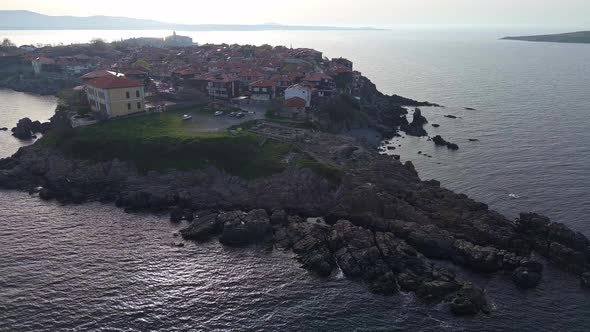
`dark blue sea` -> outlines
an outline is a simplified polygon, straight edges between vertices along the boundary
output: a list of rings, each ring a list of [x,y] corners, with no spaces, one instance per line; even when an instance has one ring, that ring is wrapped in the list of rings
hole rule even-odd
[[[463,271],[457,271],[486,289],[495,311],[489,316],[453,318],[444,306],[423,305],[408,293],[388,298],[369,294],[364,286],[339,276],[328,279],[318,278],[301,269],[290,254],[258,248],[228,249],[214,241],[203,244],[187,243],[185,248],[174,248],[170,244],[181,240],[172,236],[181,226],[171,225],[165,216],[127,214],[111,205],[93,204],[67,206],[41,201],[24,193],[0,191],[0,331],[249,331],[256,330],[289,331],[590,331],[590,292],[581,290],[575,278],[548,266],[541,287],[528,291],[518,290],[507,275],[473,275]],[[439,134],[461,147],[456,153],[435,146],[425,138],[401,138],[392,143],[403,160],[412,160],[423,179],[437,179],[445,186],[484,202],[512,219],[521,211],[538,211],[590,236],[590,45],[583,45],[500,41],[496,38],[525,31],[397,30],[369,32],[201,32],[192,36],[196,41],[285,45],[322,49],[328,57],[346,56],[355,62],[355,67],[373,80],[381,91],[442,104],[446,107],[422,109],[430,123],[426,128],[431,136]],[[1,90],[0,95],[0,127],[11,127],[23,115],[44,121],[53,113],[55,99]],[[76,32],[0,31],[0,37],[8,37],[20,44],[49,40],[54,43],[81,42],[96,36],[111,39],[140,35],[139,31]],[[5,132],[0,132],[0,158],[13,154],[21,144]],[[154,37],[167,32],[141,32]]]

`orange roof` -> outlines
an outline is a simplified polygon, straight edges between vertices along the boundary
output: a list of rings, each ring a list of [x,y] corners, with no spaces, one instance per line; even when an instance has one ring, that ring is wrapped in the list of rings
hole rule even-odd
[[[103,76],[105,77],[100,77],[92,80],[87,83],[89,85],[101,89],[113,89],[124,88],[139,87],[143,86],[143,83],[122,77],[110,76]]]
[[[330,76],[326,74],[322,73],[311,73],[303,79],[304,81],[317,82],[324,80],[332,80],[334,79]]]
[[[142,75],[147,74],[146,72],[138,69],[132,69],[134,68],[126,70],[123,71],[125,75]]]
[[[40,63],[40,64],[44,64],[48,65],[55,64],[55,61],[53,59],[45,57],[39,57],[34,60]]]
[[[299,97],[294,97],[285,101],[284,105],[285,107],[294,108],[302,108],[306,107],[306,101],[303,99]]]
[[[258,80],[260,81],[256,81],[250,84],[249,86],[254,87],[276,87],[277,83],[270,80]]]

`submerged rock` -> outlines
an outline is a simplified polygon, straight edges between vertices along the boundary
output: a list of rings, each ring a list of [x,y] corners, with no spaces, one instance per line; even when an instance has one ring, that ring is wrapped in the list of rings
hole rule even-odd
[[[12,128],[13,136],[19,139],[23,140],[27,140],[32,139],[37,137],[33,134],[39,133],[44,134],[51,129],[52,126],[50,122],[42,123],[38,121],[33,121],[28,118],[22,118],[17,123],[16,127]]]
[[[540,282],[542,277],[540,272],[531,269],[526,267],[519,267],[513,271],[512,278],[514,282],[518,287],[527,289],[529,288],[533,288],[537,287]]]
[[[473,284],[469,283],[464,285],[459,291],[456,297],[452,301],[450,306],[452,312],[456,315],[462,316],[467,315],[474,315],[480,312],[489,313],[490,309],[487,303],[483,290],[474,286]]]
[[[457,144],[452,143],[448,142],[439,135],[437,135],[431,139],[437,146],[445,146],[449,149],[454,150],[458,150],[459,148]]]
[[[184,239],[191,240],[202,241],[210,238],[222,232],[223,225],[219,219],[218,219],[216,214],[212,214],[203,216],[195,220],[187,227],[179,231],[181,235]]]

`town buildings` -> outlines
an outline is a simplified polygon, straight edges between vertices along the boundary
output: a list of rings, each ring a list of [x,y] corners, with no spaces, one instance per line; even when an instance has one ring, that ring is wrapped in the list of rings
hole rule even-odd
[[[197,45],[182,36],[173,34],[157,46],[140,43],[145,39],[137,39],[109,44],[103,50],[89,45],[74,45],[50,48],[41,48],[25,53],[24,57],[30,58],[35,72],[55,71],[81,80],[87,87],[88,99],[93,109],[107,117],[119,116],[144,110],[144,102],[160,103],[167,100],[177,103],[190,102],[205,98],[218,101],[229,101],[239,97],[246,102],[251,101],[263,107],[267,103],[273,107],[280,105],[292,110],[311,110],[340,94],[360,95],[360,73],[353,70],[353,62],[343,58],[325,59],[320,51],[304,48],[294,49],[285,47],[215,44]]]

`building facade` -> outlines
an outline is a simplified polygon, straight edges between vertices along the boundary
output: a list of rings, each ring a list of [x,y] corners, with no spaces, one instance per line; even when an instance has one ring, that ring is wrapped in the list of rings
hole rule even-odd
[[[237,97],[240,95],[240,83],[237,79],[227,78],[215,78],[207,80],[207,91],[209,96],[215,99],[229,99]]]
[[[86,92],[90,106],[92,111],[99,113],[102,117],[107,118],[118,117],[145,111],[145,92],[142,82],[133,81],[123,77],[111,76],[105,76],[93,80],[86,83]]]
[[[276,89],[276,83],[272,81],[266,80],[261,80],[254,82],[249,85],[251,96],[251,100],[260,101],[269,101],[275,99]]]

